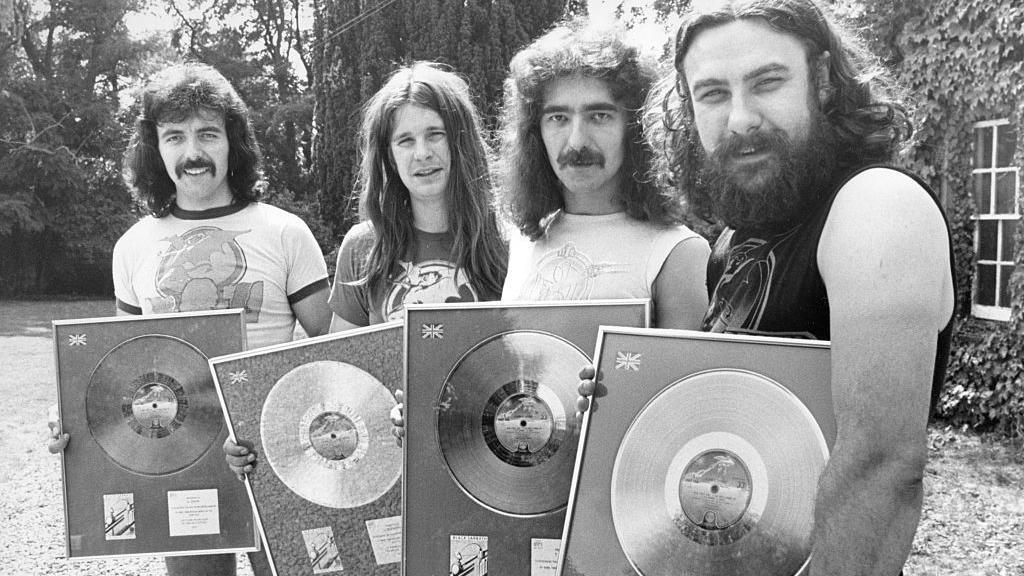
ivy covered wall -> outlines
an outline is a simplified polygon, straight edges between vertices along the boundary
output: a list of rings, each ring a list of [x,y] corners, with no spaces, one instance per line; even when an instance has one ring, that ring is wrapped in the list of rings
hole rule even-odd
[[[1010,279],[1012,309],[1009,322],[979,320],[971,316],[971,292],[975,262],[972,181],[974,146],[974,122],[1008,117],[1017,134],[1013,164],[1024,168],[1024,4],[1017,0],[908,0],[904,2],[837,2],[837,9],[855,10],[871,3],[870,9],[851,14],[875,34],[876,47],[908,90],[907,99],[916,105],[915,123],[918,133],[906,159],[907,165],[943,193],[953,233],[958,276],[957,293],[959,328],[954,340],[945,392],[941,401],[940,414],[954,422],[998,431],[1017,437],[1024,436],[1024,238],[1021,220],[1017,220],[1014,238],[1016,268]],[[1019,189],[1017,207],[1024,206]]]

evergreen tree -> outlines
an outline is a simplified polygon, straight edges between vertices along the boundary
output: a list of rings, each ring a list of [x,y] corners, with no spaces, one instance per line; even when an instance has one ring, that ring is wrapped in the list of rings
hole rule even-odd
[[[568,0],[320,0],[321,6],[316,12],[313,58],[316,106],[314,120],[317,132],[314,148],[314,166],[324,219],[331,225],[338,240],[357,219],[354,185],[359,162],[357,137],[360,106],[374,93],[397,66],[420,60],[429,60],[447,64],[467,79],[489,126],[493,128],[501,96],[501,89],[511,57],[528,42],[545,31],[566,12]]]

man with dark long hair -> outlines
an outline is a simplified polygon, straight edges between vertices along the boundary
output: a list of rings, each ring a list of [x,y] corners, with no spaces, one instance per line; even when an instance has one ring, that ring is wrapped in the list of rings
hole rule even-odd
[[[709,248],[706,241],[682,225],[682,213],[674,192],[657,187],[649,176],[653,154],[641,135],[641,107],[657,75],[636,46],[626,41],[622,30],[576,20],[563,23],[519,52],[511,61],[502,115],[501,152],[497,169],[502,209],[521,234],[511,238],[508,272],[501,297],[505,300],[573,300],[607,298],[653,298],[655,324],[662,327],[696,328],[706,307],[705,266]]]
[[[838,432],[834,448],[818,486],[809,574],[895,576],[908,556],[922,507],[922,477],[927,454],[927,421],[943,380],[954,311],[954,283],[949,233],[939,204],[925,183],[912,174],[886,165],[910,130],[905,110],[888,95],[881,76],[850,36],[810,0],[715,0],[695,2],[684,16],[676,39],[674,79],[650,105],[650,117],[660,129],[675,179],[694,213],[723,221],[727,227],[715,245],[708,271],[710,305],[702,330],[832,340],[832,396]]]
[[[331,314],[325,302],[329,287],[323,255],[307,225],[296,216],[257,201],[261,157],[245,105],[225,77],[209,66],[191,63],[169,68],[156,76],[142,92],[140,113],[125,156],[125,177],[140,205],[150,213],[125,233],[115,246],[113,268],[118,311],[132,315],[239,307],[246,309],[247,338],[250,349],[290,340],[297,320],[311,336],[327,331]]]
[[[469,86],[458,75],[435,63],[418,62],[398,69],[364,105],[360,135],[361,159],[358,183],[361,222],[348,231],[339,251],[334,286],[329,302],[335,313],[331,329],[335,331],[403,318],[405,304],[498,300],[505,276],[507,252],[492,205],[488,155],[479,114],[472,102]]]
[[[297,321],[310,336],[327,332],[331,316],[327,303],[329,287],[324,257],[308,226],[299,217],[257,201],[261,159],[247,108],[227,79],[210,66],[192,63],[170,67],[156,75],[141,93],[141,109],[124,159],[125,178],[141,208],[149,213],[119,238],[112,255],[117,314],[154,314],[244,307],[248,346],[252,348],[290,341]],[[235,574],[237,561],[232,554],[167,557],[168,575]],[[262,553],[250,554],[255,573],[270,574]],[[65,435],[51,444],[51,451],[61,451],[69,438]]]

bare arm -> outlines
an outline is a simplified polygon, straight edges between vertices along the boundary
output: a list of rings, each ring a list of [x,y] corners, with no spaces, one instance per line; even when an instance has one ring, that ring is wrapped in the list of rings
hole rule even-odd
[[[676,245],[669,254],[657,276],[653,284],[654,316],[653,323],[655,327],[698,330],[708,306],[708,298],[706,284],[706,272],[710,249],[706,241],[699,237],[685,240]]]
[[[360,327],[360,325],[348,321],[336,314],[332,313],[332,317],[330,323],[330,333],[338,332]]]
[[[325,287],[292,304],[291,307],[299,323],[309,336],[317,336],[327,333],[330,325],[332,313],[327,303],[329,288]]]
[[[823,232],[818,253],[818,264],[829,295],[832,350],[832,389],[838,437],[829,462],[819,482],[810,574],[897,576],[909,553],[921,511],[923,471],[927,455],[927,422],[937,334],[953,313],[953,291],[945,226],[939,210],[915,182],[894,170],[869,170],[850,181],[837,198]]]

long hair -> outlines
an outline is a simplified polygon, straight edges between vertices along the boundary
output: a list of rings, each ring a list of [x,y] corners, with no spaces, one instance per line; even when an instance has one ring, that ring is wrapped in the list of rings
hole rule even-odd
[[[580,18],[563,22],[518,53],[510,62],[510,74],[504,85],[504,102],[501,118],[501,155],[498,167],[501,207],[507,218],[529,238],[536,239],[544,233],[544,219],[564,206],[560,183],[549,161],[540,133],[540,119],[545,89],[556,79],[576,75],[603,80],[616,102],[629,112],[624,146],[625,151],[618,199],[622,202],[628,215],[638,220],[663,225],[681,223],[682,211],[672,190],[659,188],[651,176],[653,154],[642,133],[642,106],[657,76],[655,65],[642,55],[638,47],[627,42],[621,27],[590,24]]]
[[[454,238],[450,259],[477,287],[500,293],[507,270],[507,250],[493,211],[487,147],[483,141],[480,115],[472,103],[468,86],[460,77],[429,62],[419,62],[396,71],[385,84],[364,106],[360,137],[362,158],[358,182],[361,219],[371,222],[375,233],[374,243],[368,257],[365,281],[372,291],[397,270],[398,263],[415,240],[410,195],[400,177],[390,152],[390,144],[397,110],[405,104],[420,105],[436,112],[443,121],[452,162],[445,193],[448,226]]]
[[[134,125],[134,131],[124,155],[124,176],[140,208],[159,218],[169,213],[177,192],[158,151],[157,125],[166,122],[180,122],[200,113],[223,114],[229,146],[228,173],[227,179],[234,201],[246,203],[257,200],[260,194],[256,184],[260,176],[261,155],[250,120],[248,108],[225,77],[212,67],[198,63],[186,63],[168,68],[157,74],[140,92],[141,109]]]
[[[891,161],[902,142],[911,135],[912,126],[904,106],[890,96],[894,88],[881,69],[872,64],[868,53],[856,37],[830,18],[811,0],[704,0],[693,3],[681,22],[675,41],[675,76],[661,81],[648,100],[644,122],[653,146],[659,149],[657,169],[669,172],[695,214],[707,220],[714,219],[711,203],[699,181],[698,174],[705,154],[695,127],[693,109],[683,67],[683,61],[692,42],[702,31],[744,19],[761,19],[774,29],[798,39],[806,48],[811,87],[822,87],[828,96],[820,109],[837,144],[837,178],[853,169],[873,163]],[[826,50],[829,54],[828,79],[818,78],[816,63]]]

